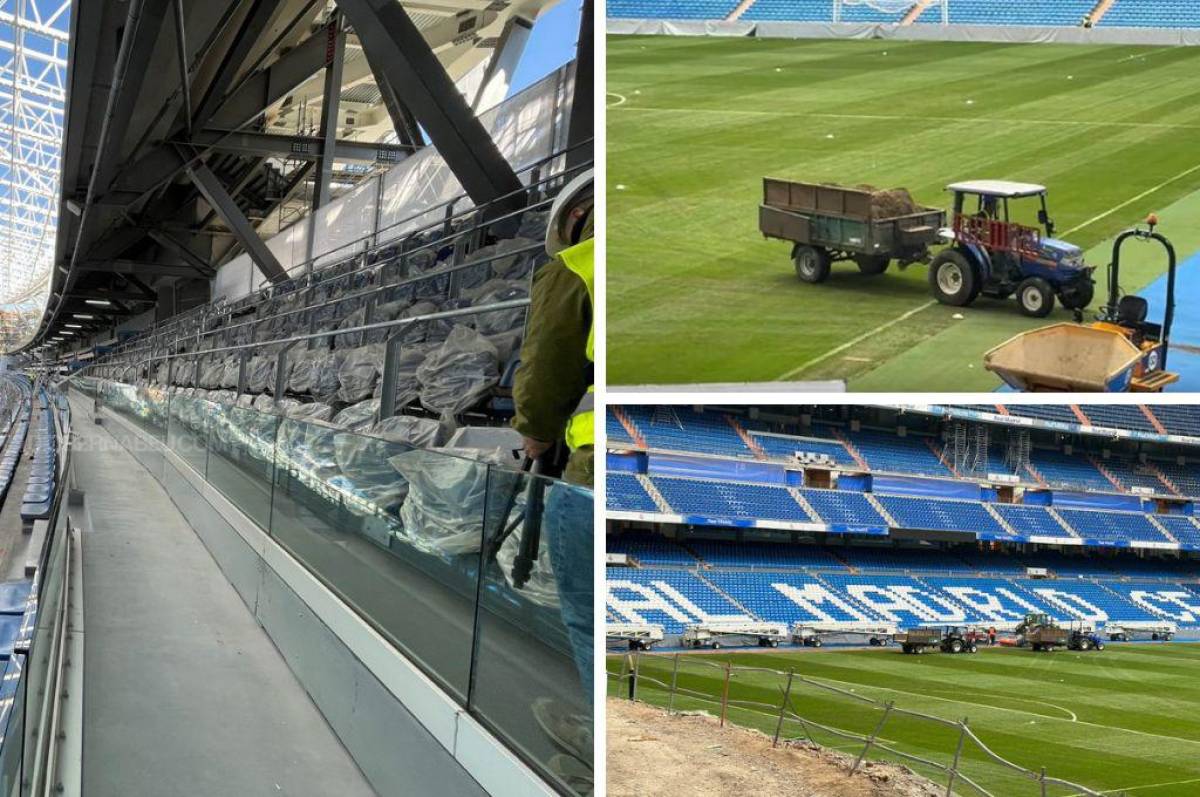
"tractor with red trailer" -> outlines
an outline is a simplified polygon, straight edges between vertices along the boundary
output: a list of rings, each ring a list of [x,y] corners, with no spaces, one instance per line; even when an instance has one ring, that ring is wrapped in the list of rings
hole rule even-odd
[[[1055,228],[1047,207],[1047,189],[1041,185],[995,180],[978,180],[950,184],[946,189],[954,193],[952,226],[941,233],[947,245],[931,262],[928,277],[932,293],[939,302],[957,306],[968,306],[980,295],[1000,299],[1015,295],[1020,312],[1031,317],[1044,317],[1052,311],[1056,298],[1065,308],[1079,312],[1091,303],[1094,293],[1093,268],[1085,264],[1081,247],[1053,237]],[[1014,221],[1015,210],[1021,200],[1039,201],[1036,227]]]

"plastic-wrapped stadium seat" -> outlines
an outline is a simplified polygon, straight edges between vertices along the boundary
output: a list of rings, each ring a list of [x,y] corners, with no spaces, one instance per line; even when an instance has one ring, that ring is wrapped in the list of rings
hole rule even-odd
[[[370,429],[371,434],[393,442],[402,443],[419,448],[432,448],[444,444],[448,437],[448,431],[444,423],[433,419],[399,415],[381,420]]]
[[[464,293],[471,301],[472,306],[479,307],[496,303],[528,298],[529,294],[527,283],[515,280],[492,279],[475,289]],[[526,312],[526,308],[514,308],[475,315],[473,325],[481,334],[490,335],[505,332],[523,326]]]
[[[380,403],[378,399],[368,399],[346,407],[332,417],[332,423],[340,428],[350,431],[359,432],[365,432],[375,423],[379,412]]]
[[[420,399],[423,406],[435,412],[452,415],[460,413],[477,404],[490,393],[499,380],[499,357],[495,346],[473,329],[463,326],[456,326],[441,347],[432,352],[418,369],[417,376],[421,386]]]

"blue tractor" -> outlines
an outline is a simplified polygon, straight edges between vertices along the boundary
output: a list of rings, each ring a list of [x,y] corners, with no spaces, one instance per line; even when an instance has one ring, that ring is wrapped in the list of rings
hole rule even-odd
[[[933,293],[939,302],[956,306],[968,306],[980,295],[1001,299],[1015,295],[1021,312],[1032,317],[1044,317],[1050,313],[1056,300],[1079,316],[1092,300],[1094,292],[1093,268],[1084,264],[1083,253],[1078,246],[1053,238],[1054,225],[1048,214],[1045,187],[1039,185],[995,180],[979,180],[951,184],[946,189],[954,193],[953,226],[942,231],[942,237],[950,245],[934,258],[930,266],[929,281]],[[1009,208],[1019,200],[1031,198],[1041,201],[1037,213],[1038,227],[1032,227],[1013,221]]]

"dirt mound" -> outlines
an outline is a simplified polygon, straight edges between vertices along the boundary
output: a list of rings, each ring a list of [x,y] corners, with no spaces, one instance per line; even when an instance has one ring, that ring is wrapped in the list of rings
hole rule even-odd
[[[937,797],[945,791],[900,765],[867,762],[853,777],[849,774],[854,758],[805,743],[772,748],[770,738],[758,732],[732,726],[721,728],[714,717],[703,714],[668,715],[665,711],[642,704],[613,699],[607,700],[607,794],[611,797],[673,797],[685,791],[690,797],[724,797],[731,794],[752,794],[758,797]]]
[[[922,209],[905,188],[885,189],[880,189],[868,184],[861,184],[854,187],[860,190],[870,193],[873,218],[889,218],[917,213]]]

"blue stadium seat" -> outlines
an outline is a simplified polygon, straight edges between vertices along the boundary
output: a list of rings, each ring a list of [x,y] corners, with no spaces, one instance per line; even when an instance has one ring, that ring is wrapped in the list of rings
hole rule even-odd
[[[774,486],[675,478],[656,476],[651,480],[669,505],[679,513],[720,517],[781,520],[799,522],[810,522],[814,521],[783,486]]]
[[[656,512],[660,511],[654,501],[634,475],[616,472],[609,472],[606,477],[606,504],[608,509],[641,512]]]

